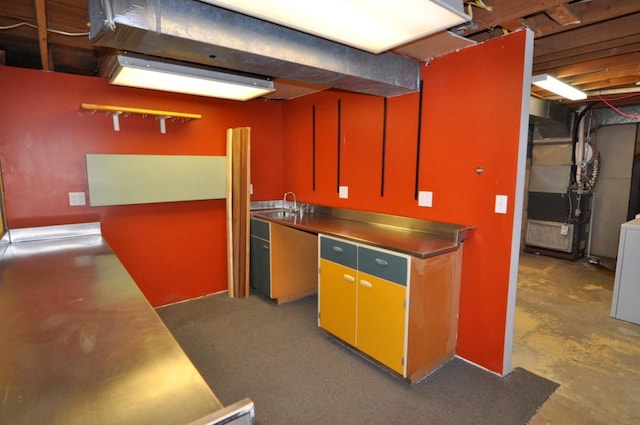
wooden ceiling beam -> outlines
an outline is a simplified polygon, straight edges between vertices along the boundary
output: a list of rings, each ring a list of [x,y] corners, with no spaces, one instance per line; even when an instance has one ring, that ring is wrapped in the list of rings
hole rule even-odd
[[[555,68],[579,62],[597,59],[608,56],[612,56],[639,51],[640,51],[640,34],[622,39],[609,40],[601,43],[597,43],[576,48],[566,51],[560,51],[545,55],[535,56],[535,67]]]
[[[47,18],[46,9],[46,0],[35,0],[36,16],[38,31],[38,38],[40,50],[40,54],[43,70],[50,71],[54,71],[53,63],[48,46]]]
[[[581,22],[578,24],[571,24],[578,28],[586,26],[596,23],[636,13],[640,13],[640,2],[625,0],[610,0],[605,2],[601,1],[583,2],[570,5],[575,14],[579,16]],[[537,38],[543,37],[562,32],[567,30],[567,26],[549,19],[543,13],[526,18],[526,25],[533,30]]]
[[[542,56],[556,52],[569,50],[606,41],[637,35],[640,24],[640,14],[633,14],[600,23],[582,27],[550,36],[535,39],[534,46],[534,57]]]
[[[83,49],[92,50],[93,48],[89,40],[89,28],[87,8],[85,4],[83,9],[78,2],[74,2],[47,0],[47,5],[48,21],[49,27],[59,31],[63,31],[67,33],[77,35],[64,35],[54,32],[50,32],[49,37],[50,46],[54,45],[74,47]]]
[[[631,65],[603,69],[595,72],[582,74],[570,79],[571,85],[582,85],[602,81],[624,78],[633,78],[636,80],[640,80],[640,64],[636,63]]]
[[[75,0],[71,1],[47,0],[47,7],[49,27],[72,33],[81,33],[88,32],[88,14],[86,0],[84,2]]]
[[[58,46],[62,46],[71,48],[75,48],[91,50],[93,47],[90,42],[88,35],[84,37],[74,36],[66,36],[54,33],[50,33],[48,37],[48,44],[50,48],[54,45]]]
[[[587,84],[581,86],[580,89],[584,91],[589,91],[607,89],[612,88],[623,87],[635,84],[638,78],[630,77],[623,77],[619,78],[613,78],[599,81]]]
[[[640,42],[628,45],[613,49],[594,52],[588,54],[584,54],[580,56],[568,56],[564,58],[553,61],[536,64],[533,68],[533,75],[545,72],[552,73],[572,67],[574,67],[583,62],[602,60],[612,56],[623,56],[623,55],[636,53],[640,51]]]
[[[486,4],[493,7],[492,11],[472,6],[473,10],[473,16],[472,23],[475,25],[466,25],[456,34],[467,36],[500,26],[504,23],[510,23],[525,17],[538,13],[542,13],[560,4],[565,4],[572,0],[542,0],[538,1],[524,0],[486,0]]]
[[[596,72],[602,70],[634,65],[640,63],[640,51],[627,54],[603,58],[596,60],[588,61],[569,66],[556,69],[554,75],[558,78],[566,78],[584,74]]]
[[[15,24],[15,21],[35,21],[35,10],[32,3],[27,1],[5,1],[2,5],[2,16],[10,18]]]

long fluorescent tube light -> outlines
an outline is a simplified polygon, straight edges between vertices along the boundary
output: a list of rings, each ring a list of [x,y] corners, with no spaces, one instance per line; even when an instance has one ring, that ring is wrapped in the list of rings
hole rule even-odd
[[[273,81],[265,79],[211,70],[193,66],[188,66],[158,58],[153,58],[127,53],[116,54],[115,65],[112,70],[109,78],[111,84],[164,91],[237,100],[249,100],[274,91]]]
[[[536,85],[548,91],[550,91],[571,100],[578,100],[587,99],[587,94],[547,74],[541,74],[532,77],[532,84]]]
[[[464,13],[462,0],[318,0],[314,1],[292,0],[201,0],[208,3],[334,41],[377,54],[444,29],[469,21],[470,17]]]

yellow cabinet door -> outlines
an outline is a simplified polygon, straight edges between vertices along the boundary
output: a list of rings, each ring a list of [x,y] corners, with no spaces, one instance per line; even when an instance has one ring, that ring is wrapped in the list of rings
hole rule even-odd
[[[357,330],[356,347],[360,350],[396,372],[404,375],[404,366],[406,327],[406,310],[405,306],[406,292],[406,287],[359,271],[357,290]]]
[[[320,258],[319,293],[319,326],[346,342],[355,346],[356,318],[356,284],[357,272],[351,268]]]

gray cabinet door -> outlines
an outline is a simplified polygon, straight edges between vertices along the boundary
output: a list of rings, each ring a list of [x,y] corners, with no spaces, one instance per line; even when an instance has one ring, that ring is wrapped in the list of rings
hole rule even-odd
[[[250,286],[257,291],[271,298],[271,269],[270,246],[270,242],[255,236],[250,236]]]

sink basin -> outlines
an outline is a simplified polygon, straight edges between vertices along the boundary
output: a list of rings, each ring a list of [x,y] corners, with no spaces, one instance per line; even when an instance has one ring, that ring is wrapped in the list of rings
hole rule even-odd
[[[266,202],[256,203],[255,207],[250,210],[251,215],[260,216],[277,219],[286,220],[295,219],[301,217],[305,214],[313,213],[314,209],[314,206],[309,204],[303,203],[297,205],[298,208],[294,211],[282,207],[282,201],[264,201]]]

